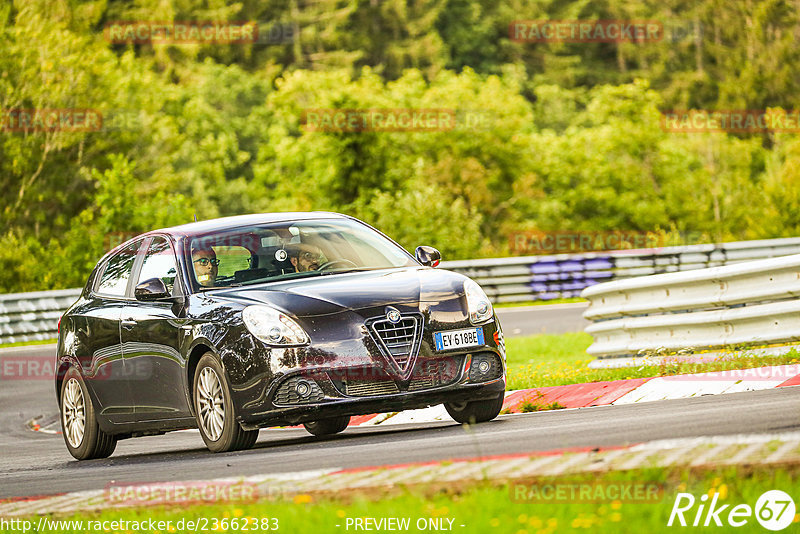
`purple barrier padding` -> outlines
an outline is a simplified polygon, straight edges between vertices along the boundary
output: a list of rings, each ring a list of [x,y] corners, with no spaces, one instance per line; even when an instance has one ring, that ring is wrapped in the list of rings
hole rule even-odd
[[[570,273],[562,273],[536,274],[531,276],[531,282],[538,282],[557,281],[561,280],[565,281],[576,280],[583,280],[589,278],[597,278],[597,273],[575,272]],[[614,273],[610,273],[607,275],[602,274],[601,276],[610,276]]]
[[[562,290],[574,290],[579,291],[589,286],[587,284],[585,281],[573,281],[571,282],[567,282],[562,285]]]
[[[559,262],[551,261],[545,261],[532,264],[530,267],[532,273],[556,273],[560,271]]]
[[[552,273],[554,274],[542,275],[537,275],[533,277],[534,280],[543,281],[550,281],[557,282],[564,279],[565,274],[561,273]]]
[[[562,298],[562,295],[559,293],[548,292],[550,293],[541,293],[536,295],[536,299],[539,300],[551,300],[555,299]]]
[[[585,271],[585,268],[582,260],[567,260],[565,261],[559,262],[561,272]]]

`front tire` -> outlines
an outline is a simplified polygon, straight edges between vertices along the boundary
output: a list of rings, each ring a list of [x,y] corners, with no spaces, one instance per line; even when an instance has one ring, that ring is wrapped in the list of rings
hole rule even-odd
[[[236,420],[235,413],[229,388],[224,371],[219,361],[211,353],[207,353],[201,357],[197,366],[193,382],[193,398],[197,423],[202,437],[208,449],[214,452],[225,452],[249,449],[254,445],[258,437],[258,430],[244,431]]]
[[[96,412],[81,374],[72,366],[67,372],[62,383],[60,395],[61,428],[66,445],[71,455],[78,460],[84,460],[110,457],[115,449],[117,442],[117,438],[101,430],[96,419]]]
[[[456,422],[464,424],[475,424],[489,421],[497,417],[502,409],[504,398],[504,393],[502,393],[495,399],[474,401],[458,403],[445,403],[444,405],[447,411]]]
[[[330,418],[304,423],[304,426],[307,431],[313,435],[318,436],[322,436],[335,434],[341,432],[346,429],[350,421],[350,416],[342,416],[338,417]]]

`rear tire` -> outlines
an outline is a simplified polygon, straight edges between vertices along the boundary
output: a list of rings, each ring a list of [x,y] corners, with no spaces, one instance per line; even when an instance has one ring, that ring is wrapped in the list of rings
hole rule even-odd
[[[502,409],[504,398],[504,393],[499,395],[496,399],[474,401],[458,403],[445,403],[444,405],[447,411],[456,422],[464,424],[475,424],[489,421],[497,417]]]
[[[71,455],[78,460],[85,460],[109,457],[114,451],[117,443],[117,438],[101,430],[96,419],[96,412],[81,374],[72,366],[65,375],[62,383],[60,395],[60,416],[62,432],[66,445]]]
[[[254,445],[258,437],[258,430],[243,430],[236,420],[231,394],[223,368],[219,361],[209,352],[202,356],[197,365],[193,382],[193,399],[196,419],[202,437],[208,449],[214,452],[225,452],[249,449]]]
[[[304,423],[304,426],[309,433],[316,436],[322,436],[335,434],[341,432],[346,429],[350,421],[350,416],[342,416],[338,417],[330,418]]]

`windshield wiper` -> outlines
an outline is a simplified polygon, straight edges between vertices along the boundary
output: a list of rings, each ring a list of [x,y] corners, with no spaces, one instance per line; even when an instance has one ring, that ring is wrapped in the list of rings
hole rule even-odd
[[[323,271],[319,274],[323,275],[338,274],[342,274],[356,272],[361,272],[375,270],[371,268],[353,268],[351,269],[335,270],[327,271]]]

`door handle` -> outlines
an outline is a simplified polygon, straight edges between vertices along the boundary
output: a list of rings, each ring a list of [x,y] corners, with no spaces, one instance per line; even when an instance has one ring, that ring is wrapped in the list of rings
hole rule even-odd
[[[122,320],[121,322],[121,326],[125,328],[130,328],[134,327],[137,323],[133,320]]]

